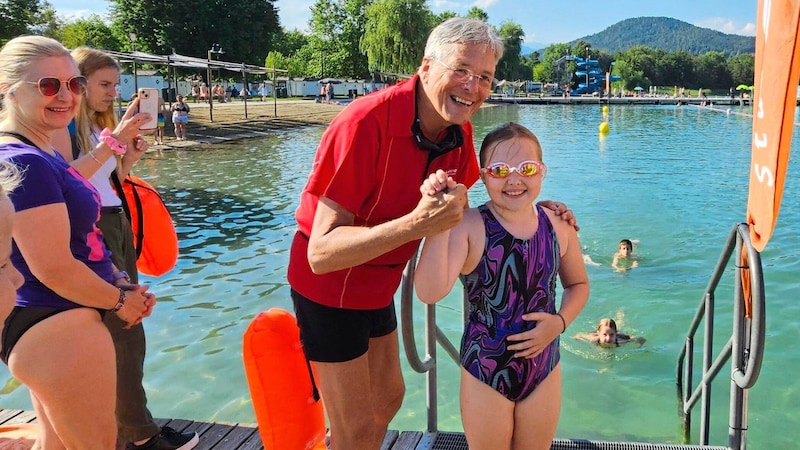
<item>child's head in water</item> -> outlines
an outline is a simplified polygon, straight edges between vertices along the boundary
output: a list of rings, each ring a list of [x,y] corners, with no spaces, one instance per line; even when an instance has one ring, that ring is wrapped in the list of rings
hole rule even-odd
[[[627,239],[623,239],[619,242],[617,254],[621,257],[627,257],[631,255],[633,248],[633,244],[631,240]]]
[[[622,239],[619,243],[617,252],[613,255],[611,267],[616,271],[624,271],[633,268],[638,267],[638,256],[632,253],[633,249],[633,242],[628,239]]]
[[[646,338],[639,336],[631,336],[618,330],[616,320],[609,318],[603,318],[598,323],[595,332],[589,333],[578,333],[575,338],[596,344],[602,347],[617,347],[624,344],[631,343],[636,343],[640,346],[646,342]]]
[[[598,343],[605,344],[615,344],[617,340],[617,326],[616,322],[612,319],[608,318],[604,318],[599,321],[597,326],[596,331],[598,338]]]

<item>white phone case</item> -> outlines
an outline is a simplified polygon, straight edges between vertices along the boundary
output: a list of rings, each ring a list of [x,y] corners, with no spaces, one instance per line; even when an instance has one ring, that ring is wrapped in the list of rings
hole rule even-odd
[[[149,121],[144,123],[140,127],[141,130],[148,130],[155,129],[157,126],[158,104],[159,96],[158,90],[154,88],[140,88],[138,92],[139,102],[139,112],[144,112],[149,113],[151,117]]]

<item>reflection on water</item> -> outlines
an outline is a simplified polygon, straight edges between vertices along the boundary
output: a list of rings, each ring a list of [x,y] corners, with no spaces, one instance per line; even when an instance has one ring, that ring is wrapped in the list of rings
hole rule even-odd
[[[496,107],[483,109],[474,120],[477,143],[495,126],[513,119],[531,128],[540,138],[549,172],[541,196],[566,202],[579,216],[581,243],[598,266],[587,267],[593,288],[588,306],[563,337],[564,398],[558,437],[674,442],[680,437],[675,398],[675,361],[684,336],[732,224],[743,219],[747,190],[750,122],[743,118],[689,108],[659,107],[611,107],[608,116],[611,132],[600,140],[596,126],[604,119],[599,107]],[[292,310],[285,275],[290,240],[294,232],[293,212],[310,168],[322,128],[277,132],[269,137],[193,151],[176,150],[141,162],[136,173],[158,188],[172,211],[179,235],[180,257],[176,269],[157,279],[145,278],[160,299],[153,317],[145,322],[148,340],[145,384],[154,416],[254,423],[241,357],[241,337],[251,319],[260,311],[275,307]],[[791,448],[799,437],[800,419],[793,410],[800,401],[800,381],[784,375],[784,367],[798,367],[793,345],[799,331],[792,318],[800,316],[796,270],[800,261],[800,238],[798,231],[797,163],[792,165],[777,230],[764,255],[768,301],[767,353],[760,380],[751,394],[749,442],[756,448]],[[648,338],[644,347],[606,351],[571,339],[573,333],[592,330],[600,317],[611,316],[623,310],[629,330]],[[424,378],[403,364],[408,393],[392,428],[421,430],[426,427]],[[458,408],[458,367],[445,357],[440,364],[439,419],[443,430],[461,430]],[[622,237],[638,239],[642,266],[620,275],[609,268],[611,255]],[[437,309],[440,327],[457,344],[461,329],[461,300],[455,292],[442,301]],[[714,424],[712,442],[726,443],[727,385],[724,381],[713,389]],[[16,387],[3,367],[0,396],[3,407],[31,409],[26,389]],[[718,311],[730,310],[730,272],[718,294]],[[473,206],[487,199],[480,182],[470,194]],[[716,342],[722,344],[731,325],[721,317]],[[422,330],[422,307],[415,310],[416,330]],[[600,419],[612,413],[614,420]]]

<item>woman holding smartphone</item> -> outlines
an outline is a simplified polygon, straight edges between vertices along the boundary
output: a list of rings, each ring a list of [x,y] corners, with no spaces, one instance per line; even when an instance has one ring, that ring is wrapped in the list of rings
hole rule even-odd
[[[87,79],[87,87],[74,124],[73,145],[64,157],[76,168],[86,177],[99,193],[102,205],[100,219],[97,224],[103,235],[103,241],[111,253],[111,259],[118,270],[114,272],[115,285],[121,287],[138,286],[138,274],[132,229],[114,185],[121,186],[133,166],[147,150],[148,144],[140,133],[152,133],[155,128],[155,115],[146,112],[136,113],[143,99],[139,96],[130,103],[120,123],[116,121],[113,102],[121,70],[117,60],[100,50],[82,47],[71,51],[80,71]],[[142,383],[146,344],[143,325],[139,324],[129,326],[114,315],[106,315],[104,322],[111,334],[116,353],[117,367],[117,410],[118,440],[129,448],[154,445],[160,449],[188,449],[195,446],[198,438],[195,433],[178,433],[168,427],[160,428],[154,421],[146,405],[147,399]],[[121,148],[113,149],[114,154],[97,150],[96,144],[105,139],[104,130],[113,129]],[[154,102],[157,97],[150,95]]]

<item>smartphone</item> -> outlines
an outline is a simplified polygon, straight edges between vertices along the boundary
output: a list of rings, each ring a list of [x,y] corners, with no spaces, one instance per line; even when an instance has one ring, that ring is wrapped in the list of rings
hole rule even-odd
[[[138,108],[140,113],[146,112],[151,116],[149,121],[141,125],[139,129],[146,130],[156,129],[157,125],[157,117],[159,110],[159,94],[157,89],[153,88],[140,88],[138,91],[139,104]]]

